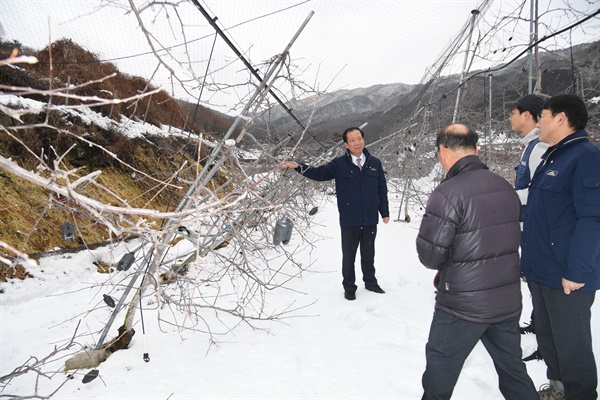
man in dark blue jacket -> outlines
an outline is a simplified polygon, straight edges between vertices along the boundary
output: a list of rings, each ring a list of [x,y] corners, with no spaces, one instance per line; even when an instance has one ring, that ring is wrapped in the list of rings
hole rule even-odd
[[[528,206],[523,216],[522,256],[521,265],[522,271],[530,284],[533,298],[536,326],[536,336],[541,354],[547,365],[547,376],[550,380],[550,385],[540,392],[540,399],[554,399],[563,396],[567,399],[596,399],[598,379],[596,364],[593,352],[590,319],[596,290],[600,289],[600,149],[590,142],[585,127],[589,118],[583,100],[573,95],[559,95],[546,101],[538,123],[540,130],[540,140],[550,145],[532,179],[529,189]]]
[[[357,250],[360,244],[361,262],[361,267],[366,290],[381,294],[385,292],[379,285],[375,276],[374,258],[375,252],[375,241],[379,216],[383,217],[383,222],[387,224],[389,220],[389,208],[387,196],[387,185],[383,169],[380,160],[370,154],[364,147],[364,132],[359,128],[353,127],[345,130],[343,134],[343,139],[346,149],[346,153],[319,167],[312,167],[294,162],[287,162],[281,167],[288,168],[293,168],[307,178],[317,181],[335,180],[337,203],[340,218],[342,247],[342,268],[344,295],[347,300],[355,300],[357,287],[355,283],[355,261]]]

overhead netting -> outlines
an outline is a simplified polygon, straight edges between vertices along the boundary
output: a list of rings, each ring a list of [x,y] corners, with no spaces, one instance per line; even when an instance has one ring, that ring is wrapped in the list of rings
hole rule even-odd
[[[83,112],[83,106],[73,111],[66,99],[73,84],[82,92],[94,86],[97,90],[86,94],[104,101],[98,120],[112,136],[101,144],[106,150],[119,141],[119,135],[142,131],[146,137],[178,133],[180,149],[163,149],[163,141],[151,143],[177,157],[166,157],[153,179],[159,179],[151,189],[161,195],[178,185],[188,190],[169,214],[137,209],[118,191],[111,208],[81,194],[84,182],[96,182],[92,171],[50,171],[47,158],[40,157],[40,169],[62,186],[55,189],[72,202],[65,207],[81,207],[113,234],[136,233],[142,237],[138,270],[168,270],[176,276],[193,264],[210,283],[228,275],[231,285],[243,280],[243,293],[234,295],[240,304],[285,282],[270,279],[279,273],[266,250],[274,248],[271,238],[276,221],[287,216],[302,237],[310,230],[312,211],[332,189],[332,185],[309,183],[293,171],[279,169],[283,162],[294,159],[320,165],[342,152],[341,127],[328,136],[314,131],[315,120],[348,121],[349,111],[341,100],[331,111],[315,107],[325,94],[383,83],[402,82],[417,84],[394,104],[363,114],[369,150],[383,161],[391,190],[401,197],[397,220],[409,220],[411,207],[420,207],[432,185],[415,184],[423,178],[433,182],[442,177],[434,156],[435,133],[453,121],[467,123],[479,132],[482,158],[490,168],[511,180],[520,147],[508,130],[505,104],[532,90],[547,95],[574,91],[589,100],[598,95],[598,63],[582,62],[576,46],[599,38],[597,1],[535,1],[531,23],[531,3],[523,1],[485,1],[463,9],[458,18],[441,6],[464,7],[465,2],[277,1],[164,1],[159,3],[108,0],[50,2],[14,1],[2,2],[3,50],[10,49],[10,41],[18,40],[26,53],[66,37],[97,56],[54,63],[50,50],[37,71],[50,71],[47,92],[35,93],[48,101],[35,107],[56,112]],[[173,106],[153,89],[158,88],[193,107],[175,130],[166,122],[152,123],[152,111]],[[195,128],[196,108],[201,105],[220,110],[235,118],[232,126],[200,132]],[[105,88],[115,70],[137,77],[138,93],[132,93],[127,107],[120,105],[125,87]],[[75,81],[75,71],[89,69],[101,63],[107,74],[92,85]],[[302,247],[281,248],[276,262],[304,269],[294,257]],[[71,135],[87,146],[94,146],[87,132],[51,129],[47,120],[42,127],[59,136]],[[431,56],[431,63],[415,78],[405,81],[412,60]],[[193,244],[176,257],[165,256],[175,236]],[[5,157],[2,166],[33,180],[33,173]],[[272,124],[276,113],[290,117],[284,133]],[[12,139],[18,142],[25,127],[3,126]],[[414,41],[418,46],[405,53],[388,44]],[[106,159],[130,169],[131,164],[108,150]],[[128,124],[113,125],[117,106]],[[387,18],[371,19],[374,8],[387,10]],[[451,34],[438,28],[450,19],[453,23]],[[326,28],[316,35],[309,29],[310,23]],[[144,217],[162,219],[164,224],[151,224]],[[4,89],[26,97],[27,90]],[[350,40],[349,30],[364,33]],[[207,257],[216,268],[204,269]],[[262,302],[251,306],[260,314]],[[230,313],[239,315],[241,309],[233,306]],[[181,157],[187,150],[195,159]],[[360,126],[362,114],[353,119]],[[12,77],[24,72],[15,68]],[[74,75],[64,74],[71,67]],[[133,162],[144,154],[136,153]]]

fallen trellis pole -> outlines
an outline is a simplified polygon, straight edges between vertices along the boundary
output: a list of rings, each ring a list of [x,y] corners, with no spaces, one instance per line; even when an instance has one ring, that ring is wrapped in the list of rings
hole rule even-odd
[[[119,329],[119,336],[104,347],[104,341],[115,319],[131,289],[142,271],[146,274],[153,274],[159,267],[169,248],[165,243],[170,243],[177,233],[169,229],[178,220],[170,218],[163,228],[164,235],[160,242],[158,248],[155,244],[151,245],[144,259],[122,295],[102,333],[94,349],[76,355],[65,362],[65,370],[80,368],[92,368],[104,361],[113,352],[122,348],[126,348],[135,333],[132,327],[134,315],[141,297],[149,284],[149,280],[144,280],[131,301],[125,316],[125,322]],[[236,118],[226,134],[214,150],[195,180],[174,212],[193,209],[196,197],[194,195],[206,173],[214,168],[209,168],[214,162],[227,141],[242,121],[248,122],[247,114],[252,106],[259,98],[264,96],[270,90],[271,78],[275,81],[277,77],[276,73],[287,57],[291,47],[314,13],[311,12],[282,53],[278,55],[253,95],[248,101],[245,107]]]

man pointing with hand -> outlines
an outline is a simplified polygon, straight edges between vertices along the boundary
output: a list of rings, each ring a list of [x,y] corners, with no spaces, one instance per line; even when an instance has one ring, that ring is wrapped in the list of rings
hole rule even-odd
[[[355,258],[359,245],[361,256],[361,267],[365,288],[370,291],[381,294],[386,293],[379,285],[375,276],[374,258],[375,254],[375,239],[377,232],[377,226],[380,214],[385,224],[389,223],[389,208],[387,194],[387,185],[381,161],[372,155],[365,149],[364,134],[360,128],[354,127],[344,130],[343,139],[346,150],[345,154],[319,167],[314,167],[294,162],[286,162],[281,168],[292,168],[307,178],[317,181],[335,180],[337,203],[340,218],[342,249],[342,268],[344,296],[347,300],[355,300],[357,287],[355,283]]]

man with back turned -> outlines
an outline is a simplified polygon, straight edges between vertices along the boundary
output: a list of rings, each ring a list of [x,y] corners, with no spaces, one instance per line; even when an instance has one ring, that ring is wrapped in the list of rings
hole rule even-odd
[[[444,128],[436,138],[437,158],[447,174],[444,180],[435,188],[427,202],[416,243],[419,259],[424,266],[438,271],[433,283],[437,290],[435,308],[426,348],[426,369],[422,378],[424,400],[450,399],[466,358],[480,340],[492,358],[499,378],[499,390],[505,398],[511,400],[533,400],[539,397],[523,363],[518,326],[522,307],[519,258],[520,221],[519,223],[520,201],[512,185],[503,178],[489,171],[477,156],[477,134],[466,125],[456,124]]]

